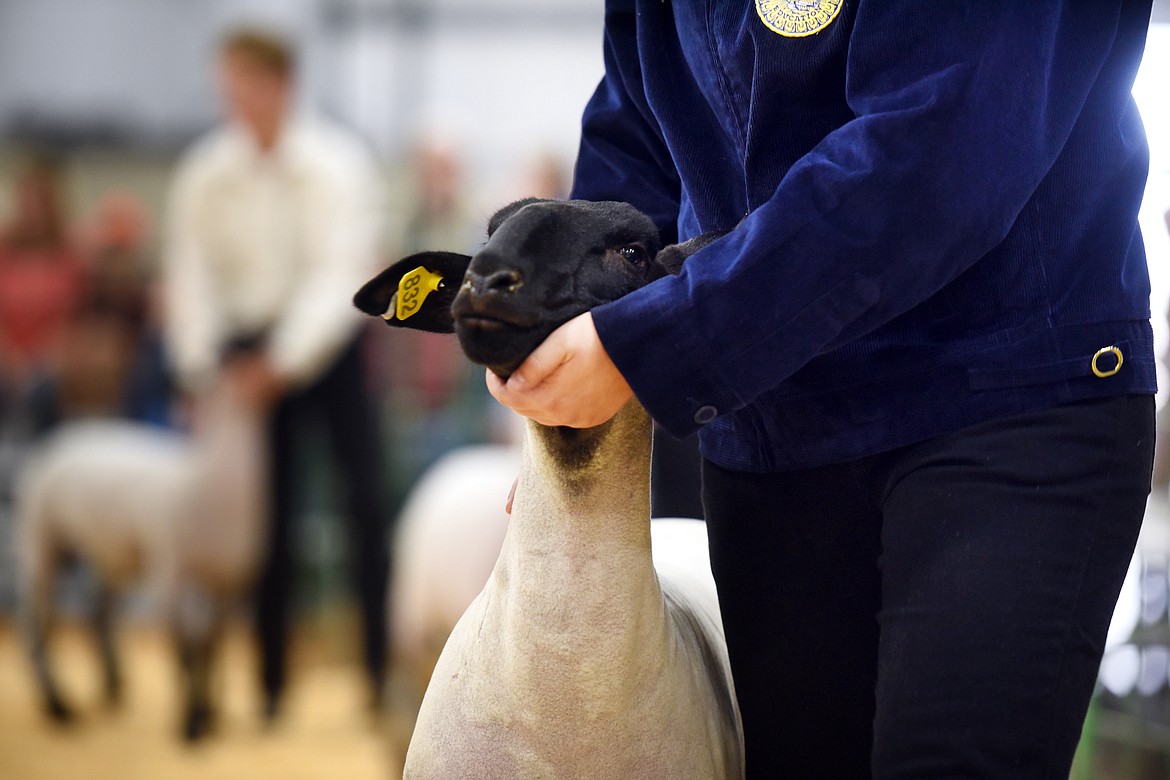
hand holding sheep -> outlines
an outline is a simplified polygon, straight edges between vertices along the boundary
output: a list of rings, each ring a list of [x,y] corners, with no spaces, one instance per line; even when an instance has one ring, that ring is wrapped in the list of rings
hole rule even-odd
[[[488,389],[495,398],[518,413],[543,425],[588,428],[607,422],[632,398],[632,391],[602,346],[588,311],[570,320],[550,334],[506,382],[490,370],[486,372]]]
[[[506,382],[489,369],[485,371],[488,389],[497,400],[514,411],[543,425],[585,428],[601,424],[612,418],[632,396],[632,391],[605,351],[593,325],[591,313],[587,312],[572,319],[551,333]],[[511,514],[517,482],[513,482],[505,507],[506,513]]]

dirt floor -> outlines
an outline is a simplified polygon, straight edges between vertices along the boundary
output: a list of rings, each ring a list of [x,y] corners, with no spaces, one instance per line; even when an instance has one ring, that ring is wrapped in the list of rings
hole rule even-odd
[[[222,666],[219,693],[222,706],[218,730],[207,742],[192,749],[178,740],[175,658],[165,635],[148,627],[127,627],[119,633],[126,680],[125,702],[117,713],[101,707],[96,652],[89,635],[78,627],[64,626],[55,637],[54,652],[61,683],[84,718],[69,729],[52,726],[38,709],[30,668],[11,621],[0,621],[0,777],[4,780],[113,780],[186,780],[237,780],[343,778],[357,780],[389,778],[389,755],[379,727],[365,707],[368,694],[360,668],[324,650],[333,627],[315,629],[316,637],[300,638],[293,659],[293,674],[282,717],[268,730],[260,724],[253,645],[241,627],[231,631]]]

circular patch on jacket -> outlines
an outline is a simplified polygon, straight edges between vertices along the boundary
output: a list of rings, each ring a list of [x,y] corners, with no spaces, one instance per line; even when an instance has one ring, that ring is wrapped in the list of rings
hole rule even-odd
[[[816,34],[823,30],[837,17],[844,0],[755,0],[756,9],[760,18],[769,29],[785,37],[804,37]]]

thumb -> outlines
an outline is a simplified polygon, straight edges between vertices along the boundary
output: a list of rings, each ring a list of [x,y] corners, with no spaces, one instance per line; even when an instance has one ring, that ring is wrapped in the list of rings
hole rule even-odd
[[[510,515],[512,511],[515,494],[518,484],[518,476],[513,482],[506,501],[505,512]]]

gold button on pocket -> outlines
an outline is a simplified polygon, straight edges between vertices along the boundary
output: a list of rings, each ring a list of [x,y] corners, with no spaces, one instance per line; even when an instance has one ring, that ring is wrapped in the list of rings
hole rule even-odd
[[[1101,349],[1096,352],[1092,358],[1091,364],[1091,368],[1094,375],[1100,378],[1106,378],[1117,374],[1123,365],[1124,359],[1121,350],[1116,346],[1110,346]],[[1107,368],[1102,368],[1100,364],[1101,357],[1111,355],[1116,359],[1115,364]],[[1106,365],[1110,361],[1105,361]]]

